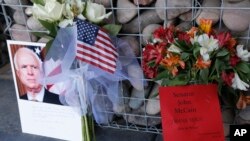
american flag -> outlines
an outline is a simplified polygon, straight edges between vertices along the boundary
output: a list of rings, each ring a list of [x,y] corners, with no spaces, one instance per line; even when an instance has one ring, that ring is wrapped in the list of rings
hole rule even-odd
[[[97,26],[82,20],[78,19],[77,20],[77,49],[76,58],[82,61],[90,64],[110,73],[114,73],[116,69],[116,62],[118,55],[116,49],[111,42],[111,40],[107,34],[100,28]]]

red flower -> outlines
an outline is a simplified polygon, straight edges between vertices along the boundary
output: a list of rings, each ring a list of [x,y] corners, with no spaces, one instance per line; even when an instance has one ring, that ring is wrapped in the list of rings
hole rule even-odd
[[[234,67],[240,62],[240,58],[237,56],[231,56],[230,59],[230,65]]]
[[[231,39],[231,34],[227,32],[222,32],[218,34],[217,37],[217,38],[219,42],[219,46],[222,47]]]
[[[231,71],[228,75],[227,73],[223,71],[221,75],[222,79],[225,83],[226,85],[231,86],[232,84],[232,80],[234,77],[234,73],[232,72]]]
[[[151,79],[156,77],[157,73],[157,67],[152,67],[148,66],[148,65],[144,60],[142,63],[142,68],[144,73],[146,77]]]
[[[230,33],[226,32],[221,32],[223,33],[219,33],[217,36],[217,38],[219,42],[219,46],[221,47],[225,46],[230,52],[234,54],[235,53],[235,49],[236,41],[234,38],[232,38]]]
[[[164,42],[160,43],[155,45],[156,46],[149,44],[147,44],[144,51],[143,52],[143,57],[144,61],[148,62],[151,61],[155,60],[155,64],[158,65],[165,55],[166,53],[166,45],[168,45]]]
[[[162,26],[160,27],[153,32],[153,37],[156,38],[160,39],[164,41],[172,43],[174,40],[174,32],[175,30],[174,26],[170,26],[170,27],[164,29]]]
[[[181,32],[178,34],[178,38],[180,41],[184,41],[186,44],[190,44],[191,43],[190,40],[190,35],[187,35],[189,34],[185,32]]]

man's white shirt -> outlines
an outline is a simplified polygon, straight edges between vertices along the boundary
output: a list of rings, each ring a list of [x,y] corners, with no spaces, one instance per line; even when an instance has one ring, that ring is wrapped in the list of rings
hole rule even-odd
[[[32,93],[28,92],[27,93],[28,100],[32,100],[35,101],[35,100],[39,102],[43,102],[43,97],[44,99],[45,90],[43,86],[40,92],[35,94],[35,98]]]

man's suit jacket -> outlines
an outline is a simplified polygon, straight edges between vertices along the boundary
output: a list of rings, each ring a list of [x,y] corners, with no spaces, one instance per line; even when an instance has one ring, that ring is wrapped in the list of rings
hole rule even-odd
[[[43,100],[44,103],[48,103],[62,105],[59,100],[59,95],[57,94],[52,93],[45,89],[45,92]],[[27,94],[24,95],[19,98],[23,99],[28,100],[28,98]]]

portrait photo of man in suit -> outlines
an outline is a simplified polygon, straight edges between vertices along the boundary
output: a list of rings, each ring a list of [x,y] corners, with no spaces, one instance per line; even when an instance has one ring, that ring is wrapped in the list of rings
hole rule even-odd
[[[48,103],[62,105],[59,99],[59,95],[51,92],[46,89],[39,81],[43,76],[42,63],[42,62],[36,53],[32,50],[28,48],[24,47],[17,49],[17,51],[15,52],[13,60],[14,60],[14,66],[16,74],[20,81],[23,85],[26,92],[25,94],[21,95],[20,94],[20,99],[30,100],[32,101]]]

